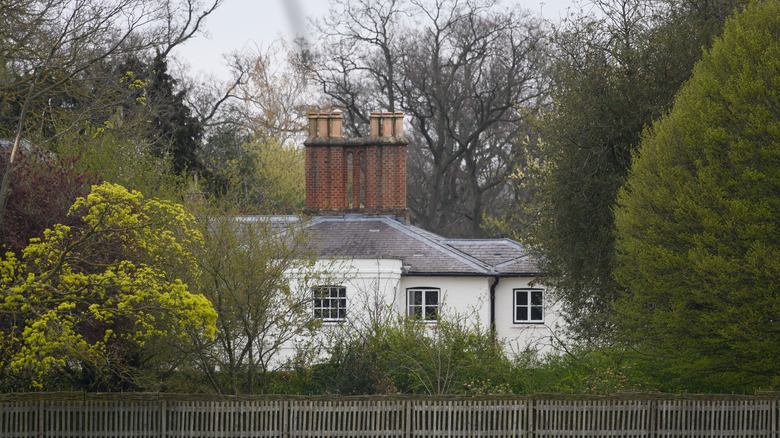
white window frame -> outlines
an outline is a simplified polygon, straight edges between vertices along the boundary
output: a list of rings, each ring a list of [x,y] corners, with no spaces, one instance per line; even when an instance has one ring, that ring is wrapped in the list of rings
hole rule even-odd
[[[410,319],[414,319],[430,323],[437,322],[440,314],[441,304],[441,291],[439,288],[425,287],[416,287],[412,288],[407,288],[406,292],[407,304],[407,315]],[[420,300],[414,300],[413,295],[420,293]],[[435,303],[430,298],[432,292],[435,292]],[[429,309],[435,314],[433,318],[429,317]]]
[[[544,297],[545,293],[544,289],[532,288],[523,288],[521,289],[513,289],[513,322],[516,324],[544,324],[544,305],[545,301]],[[519,318],[519,312],[525,310],[526,319]],[[540,297],[539,302],[535,304],[533,299],[534,295]],[[539,318],[534,318],[534,310],[538,310],[539,314]],[[525,303],[522,303],[521,294],[525,294]]]
[[[321,320],[325,322],[339,322],[346,319],[347,307],[347,302],[346,287],[338,285],[323,285],[313,287],[313,318]]]

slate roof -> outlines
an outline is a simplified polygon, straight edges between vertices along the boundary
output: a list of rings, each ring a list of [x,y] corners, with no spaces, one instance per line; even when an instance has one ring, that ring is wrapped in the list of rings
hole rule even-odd
[[[444,244],[457,249],[491,266],[500,273],[507,274],[538,274],[538,269],[534,260],[527,255],[527,253],[520,243],[510,239],[447,239],[443,241]]]
[[[397,259],[402,261],[405,275],[457,275],[490,276],[529,276],[538,274],[537,266],[519,243],[508,239],[447,239],[433,233],[386,216],[364,216],[360,214],[347,214],[342,216],[315,216],[310,219],[307,226],[314,232],[311,241],[312,248],[320,257],[351,258],[376,258]]]

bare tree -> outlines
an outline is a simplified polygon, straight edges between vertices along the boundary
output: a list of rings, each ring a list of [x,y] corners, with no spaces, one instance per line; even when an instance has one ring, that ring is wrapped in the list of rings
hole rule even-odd
[[[199,151],[200,158],[212,175],[225,181],[225,185],[239,188],[245,206],[254,210],[271,207],[275,212],[299,211],[303,206],[303,176],[304,166],[301,145],[305,137],[306,116],[315,96],[309,76],[286,41],[279,39],[267,47],[259,46],[229,55],[227,59],[233,75],[229,90],[221,99],[223,103],[216,112],[209,114],[222,91],[210,83],[202,83],[196,86],[191,105],[204,121],[207,131],[207,141],[202,144]]]
[[[205,246],[194,248],[202,276],[189,284],[196,284],[193,289],[209,298],[217,312],[217,333],[213,341],[195,337],[195,363],[205,374],[213,388],[220,393],[252,393],[258,390],[263,391],[268,373],[277,369],[290,360],[298,342],[311,342],[315,330],[322,322],[312,313],[313,289],[317,285],[338,283],[330,277],[331,267],[328,263],[319,263],[308,246],[310,234],[302,221],[288,221],[281,217],[262,216],[238,217],[235,205],[225,209],[195,203],[191,206],[194,210],[204,236]]]
[[[329,18],[319,24],[320,41],[303,52],[303,59],[311,69],[329,103],[347,110],[346,129],[354,134],[364,133],[369,111],[379,108],[390,111],[403,110],[411,120],[409,155],[409,205],[414,220],[423,227],[451,235],[480,236],[483,215],[503,206],[510,187],[506,179],[519,163],[517,148],[529,129],[528,120],[535,115],[543,100],[545,57],[544,32],[540,23],[523,11],[506,9],[489,0],[454,1],[397,0],[377,3],[366,0],[339,0]]]
[[[209,0],[205,6],[199,0],[159,0],[151,2],[147,0],[11,0],[0,4],[0,60],[3,69],[0,78],[0,91],[2,95],[2,110],[13,122],[8,130],[14,141],[0,187],[0,228],[2,228],[6,203],[11,189],[10,184],[12,175],[17,165],[17,153],[22,139],[36,135],[38,142],[44,142],[61,133],[63,129],[74,128],[91,111],[67,100],[57,102],[72,111],[68,127],[57,126],[53,133],[31,132],[27,120],[34,119],[54,122],[52,102],[73,91],[68,88],[80,79],[93,73],[96,65],[120,61],[123,56],[155,49],[162,57],[198,32],[205,18],[217,8],[222,0]]]
[[[266,49],[258,47],[235,58],[234,70],[246,72],[246,81],[237,88],[237,100],[233,102],[225,109],[239,116],[245,121],[247,130],[252,133],[255,139],[272,139],[278,143],[299,145],[305,138],[306,114],[310,108],[312,94],[306,73],[296,61],[294,54],[288,43],[279,38]]]

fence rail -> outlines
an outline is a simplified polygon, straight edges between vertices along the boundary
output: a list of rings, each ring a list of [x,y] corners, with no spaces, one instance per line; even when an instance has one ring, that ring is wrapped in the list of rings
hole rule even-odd
[[[125,394],[55,393],[28,393],[24,394],[0,394],[0,437],[60,438],[105,437],[149,438],[190,437],[214,438],[219,437],[379,437],[383,438],[442,437],[526,437],[530,438],[559,437],[659,437],[757,437],[780,438],[780,393],[765,393],[754,396],[728,396],[722,395],[680,396],[640,394],[623,394],[612,396],[581,396],[547,395],[484,398],[480,397],[323,397],[277,396],[235,397],[137,393]]]

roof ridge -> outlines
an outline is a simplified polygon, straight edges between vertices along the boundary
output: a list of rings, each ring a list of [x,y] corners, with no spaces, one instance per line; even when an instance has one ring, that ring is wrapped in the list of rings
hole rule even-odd
[[[444,241],[445,243],[456,242],[469,242],[467,243],[476,242],[500,242],[508,244],[524,250],[526,249],[521,243],[513,239],[502,237],[504,238],[445,238]]]
[[[496,264],[495,267],[497,268],[503,265],[507,265],[511,263],[519,261],[524,259],[528,259],[529,255],[528,254],[524,254],[524,255],[517,257],[512,258]]]

